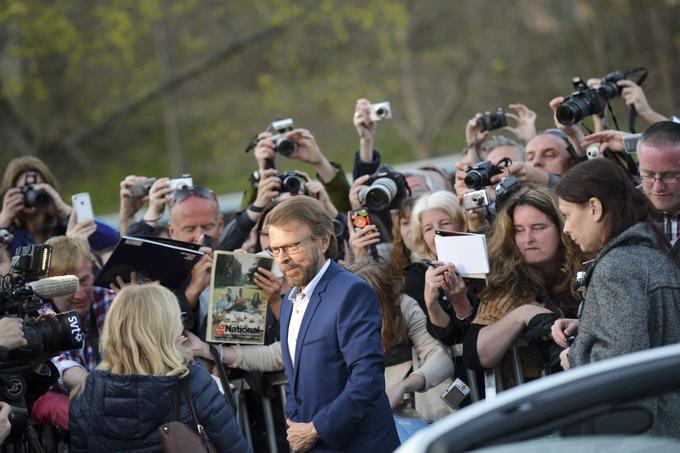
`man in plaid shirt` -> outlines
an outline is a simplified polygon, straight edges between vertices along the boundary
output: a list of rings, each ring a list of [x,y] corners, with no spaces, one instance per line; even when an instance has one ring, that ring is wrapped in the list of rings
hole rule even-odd
[[[650,126],[643,134],[638,145],[638,154],[640,174],[643,190],[653,204],[660,212],[659,225],[665,233],[671,243],[675,243],[679,235],[678,220],[680,216],[680,124],[670,121],[661,121]]]
[[[68,429],[68,392],[85,381],[89,372],[95,368],[100,361],[99,348],[100,335],[108,309],[115,296],[114,292],[107,289],[93,286],[94,278],[92,270],[93,262],[88,244],[84,241],[64,236],[56,236],[47,241],[53,248],[51,264],[49,276],[74,275],[79,278],[79,289],[74,294],[56,297],[51,301],[46,301],[44,309],[59,313],[73,310],[78,313],[83,334],[83,347],[78,350],[66,351],[52,360],[60,372],[59,386],[49,391],[36,401],[32,413],[33,418],[40,422]]]

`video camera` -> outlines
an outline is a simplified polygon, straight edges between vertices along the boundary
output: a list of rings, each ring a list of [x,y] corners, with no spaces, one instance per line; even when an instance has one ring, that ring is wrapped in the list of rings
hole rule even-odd
[[[466,170],[467,175],[464,181],[466,186],[475,190],[479,190],[492,184],[491,179],[492,177],[501,173],[513,163],[509,158],[503,158],[496,166],[489,161],[483,161],[476,164]]]
[[[603,116],[609,100],[614,98],[620,96],[623,88],[618,85],[619,81],[626,79],[631,75],[640,72],[644,72],[636,83],[641,84],[646,77],[647,73],[646,69],[642,68],[636,68],[625,72],[619,71],[615,71],[608,74],[602,79],[601,85],[595,88],[589,87],[586,84],[579,76],[572,79],[572,84],[575,89],[575,91],[563,101],[557,109],[556,113],[556,117],[559,122],[566,126],[570,126],[581,121],[588,116],[596,115]]]
[[[410,194],[410,191],[403,175],[386,165],[382,165],[377,170],[369,179],[364,186],[360,187],[357,193],[360,203],[364,204],[370,211],[382,211],[388,209],[394,209],[398,207],[400,202]]]
[[[24,203],[26,207],[32,207],[42,209],[46,208],[50,204],[51,199],[47,192],[35,189],[34,185],[38,183],[36,171],[30,171],[26,173],[25,184],[20,189],[21,192],[24,198]]]

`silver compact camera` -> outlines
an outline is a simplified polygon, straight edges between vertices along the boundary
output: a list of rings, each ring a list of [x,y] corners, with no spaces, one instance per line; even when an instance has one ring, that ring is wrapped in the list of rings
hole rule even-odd
[[[588,146],[586,150],[586,155],[588,159],[593,159],[602,157],[599,151],[600,144],[601,143],[597,142]]]
[[[463,195],[463,208],[466,210],[471,210],[489,206],[489,201],[488,196],[485,189],[481,189],[476,191],[470,192]]]
[[[382,102],[369,105],[369,116],[371,121],[375,122],[383,120],[392,118],[391,108],[389,102]]]
[[[441,399],[454,410],[458,408],[458,407],[467,396],[470,395],[470,389],[463,381],[458,378],[455,379],[444,391],[441,395]]]
[[[273,121],[270,126],[270,129],[274,135],[270,137],[274,144],[277,152],[286,157],[289,157],[297,148],[297,143],[289,139],[284,137],[284,134],[293,130],[294,128],[294,123],[292,118],[286,118],[288,119],[277,120]]]
[[[174,191],[176,191],[189,188],[194,187],[192,178],[189,174],[185,174],[178,178],[169,180],[170,188]]]

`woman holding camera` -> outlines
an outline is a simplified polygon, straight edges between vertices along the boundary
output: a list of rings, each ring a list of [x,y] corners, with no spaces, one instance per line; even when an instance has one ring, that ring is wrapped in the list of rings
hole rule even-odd
[[[198,364],[190,362],[190,355],[178,345],[184,340],[180,309],[175,296],[166,288],[154,285],[129,285],[122,289],[109,309],[102,337],[102,361],[94,372],[89,375],[83,387],[73,392],[70,410],[71,447],[73,452],[148,451],[162,451],[159,427],[169,421],[178,420],[195,430],[198,422],[218,451],[239,453],[250,451],[231,410],[207,370]],[[178,403],[177,419],[174,418],[174,400]],[[194,417],[190,403],[195,411]]]
[[[464,348],[464,361],[467,367],[472,369],[491,368],[502,361],[505,386],[511,386],[513,373],[507,352],[520,337],[527,331],[527,327],[543,319],[542,326],[536,325],[536,329],[542,329],[547,333],[555,317],[576,314],[577,296],[570,286],[582,262],[580,251],[567,235],[562,233],[563,220],[558,208],[556,196],[549,188],[528,186],[522,188],[507,201],[496,217],[489,235],[488,248],[491,267],[486,288],[480,294],[481,301],[475,318],[466,333]],[[525,378],[532,379],[538,377],[547,357],[541,357],[540,361],[534,360],[525,347],[520,352],[520,358]],[[547,343],[540,342],[536,345],[543,352]],[[532,321],[538,315],[546,315]]]
[[[637,189],[622,168],[606,159],[592,159],[576,166],[563,177],[557,189],[560,209],[565,217],[564,232],[571,236],[583,252],[596,255],[589,265],[585,279],[587,290],[579,320],[560,320],[553,326],[552,333],[556,342],[567,347],[566,337],[577,332],[573,345],[561,353],[562,363],[565,369],[632,352],[680,342],[680,270],[676,257],[670,253],[670,245],[662,231],[655,224],[656,210],[646,196]],[[679,436],[680,398],[676,395],[665,394],[644,404],[655,417],[654,433]]]
[[[2,193],[2,208],[0,212],[0,228],[7,228],[14,237],[9,249],[12,255],[19,246],[45,242],[50,237],[67,233],[67,226],[71,227],[68,233],[74,232],[89,240],[91,247],[97,251],[112,247],[117,243],[118,235],[115,230],[100,222],[92,222],[89,226],[84,223],[76,226],[74,218],[69,226],[72,209],[61,197],[58,192],[56,179],[45,163],[36,157],[27,156],[14,159],[6,167],[0,186],[0,193]]]
[[[479,287],[477,282],[467,282],[457,274],[455,265],[436,261],[435,234],[437,229],[462,232],[468,231],[465,213],[458,204],[455,194],[445,191],[438,191],[419,197],[415,204],[411,216],[412,252],[413,263],[407,267],[405,282],[405,292],[417,301],[427,316],[427,329],[430,334],[444,343],[450,345],[462,341],[464,333],[474,315]]]

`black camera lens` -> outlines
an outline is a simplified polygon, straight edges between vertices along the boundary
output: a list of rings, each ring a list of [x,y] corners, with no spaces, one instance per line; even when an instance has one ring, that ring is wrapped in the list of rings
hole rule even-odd
[[[301,186],[301,182],[300,178],[294,175],[288,175],[283,178],[282,185],[282,191],[292,193],[299,193]]]
[[[31,186],[26,186],[22,191],[24,195],[24,199],[26,207],[33,207],[41,209],[45,208],[49,205],[50,199],[49,195],[44,191],[40,190],[36,190]]]
[[[465,178],[464,182],[467,187],[472,189],[479,190],[487,185],[485,183],[488,178],[485,178],[485,174],[483,174],[477,170],[470,170]]]
[[[297,145],[294,141],[287,139],[283,139],[279,141],[277,146],[277,150],[282,156],[289,157],[297,149]]]
[[[24,322],[24,336],[27,341],[27,345],[9,352],[8,357],[12,360],[34,357],[43,353],[53,353],[72,350],[81,348],[83,343],[83,338],[78,315],[74,310],[69,312],[61,313],[53,317],[49,317],[38,320],[34,319]]]

